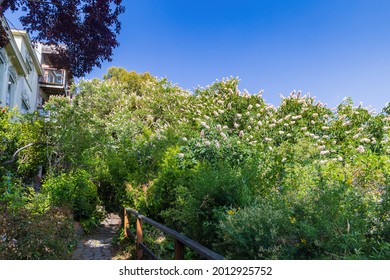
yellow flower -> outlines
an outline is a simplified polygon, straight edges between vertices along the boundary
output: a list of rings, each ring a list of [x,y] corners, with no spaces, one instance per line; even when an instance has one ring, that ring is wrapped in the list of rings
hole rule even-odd
[[[294,217],[290,217],[290,223],[293,224],[296,222],[296,218]]]
[[[236,213],[232,210],[230,210],[226,213],[229,215],[233,215]]]
[[[301,239],[301,243],[305,245],[307,244],[307,241],[305,239]]]

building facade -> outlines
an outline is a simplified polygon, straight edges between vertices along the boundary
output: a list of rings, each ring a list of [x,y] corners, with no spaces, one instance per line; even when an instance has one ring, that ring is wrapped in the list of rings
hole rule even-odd
[[[5,48],[0,49],[0,107],[16,108],[21,113],[33,112],[38,109],[41,109],[44,103],[53,95],[66,95],[70,81],[70,76],[66,70],[56,68],[52,62],[53,58],[56,54],[55,48],[41,44],[33,45],[27,32],[23,30],[10,29],[5,19],[0,17],[1,24],[6,27],[10,41]]]
[[[39,84],[39,77],[43,75],[42,70],[36,49],[33,48],[29,35],[24,30],[11,30],[4,19],[1,19],[1,23],[6,27],[10,41],[8,45],[4,48],[0,49],[0,106],[12,108],[17,108],[21,113],[32,112],[37,109],[39,98],[41,94]]]

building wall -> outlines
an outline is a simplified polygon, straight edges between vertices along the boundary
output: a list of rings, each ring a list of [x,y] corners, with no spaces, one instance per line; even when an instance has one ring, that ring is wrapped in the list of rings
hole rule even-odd
[[[16,108],[22,113],[37,111],[38,100],[40,95],[39,84],[39,77],[42,73],[36,51],[32,46],[30,39],[26,32],[22,31],[15,30],[9,32],[10,42],[6,47],[0,50],[0,106],[12,108]],[[1,24],[6,24],[3,20]]]
[[[1,102],[0,106],[4,107],[8,106],[9,107],[14,107],[14,105],[17,101],[18,95],[20,95],[22,90],[23,85],[19,81],[19,77],[14,67],[10,57],[5,49],[1,49],[0,52],[0,96],[1,94],[0,102]]]
[[[17,106],[22,113],[27,112],[34,112],[37,108],[37,103],[39,96],[39,77],[37,69],[37,65],[35,65],[32,57],[36,55],[35,50],[31,48],[31,43],[28,37],[26,39],[26,33],[18,34],[18,31],[14,31],[14,37],[27,69],[27,72],[25,76],[20,76],[19,79],[20,83],[22,83],[22,90],[19,95],[15,101],[14,106]],[[30,44],[28,48],[27,44]]]

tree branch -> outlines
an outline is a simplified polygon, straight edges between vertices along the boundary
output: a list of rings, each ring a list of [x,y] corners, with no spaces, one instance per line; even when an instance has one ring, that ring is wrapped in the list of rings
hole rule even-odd
[[[39,142],[29,143],[29,144],[18,149],[13,155],[11,159],[6,161],[2,163],[1,164],[1,165],[5,165],[10,164],[16,161],[16,157],[20,151],[21,151],[29,147],[36,145],[42,145],[47,143],[40,141]]]

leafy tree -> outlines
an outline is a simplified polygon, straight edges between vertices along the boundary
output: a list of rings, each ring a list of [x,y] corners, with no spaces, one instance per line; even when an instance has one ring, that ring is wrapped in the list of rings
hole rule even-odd
[[[74,76],[80,77],[89,72],[96,66],[100,67],[102,62],[106,60],[111,61],[112,50],[119,45],[116,36],[121,29],[121,25],[118,19],[119,15],[124,12],[124,8],[121,4],[122,0],[64,0],[42,1],[20,0],[4,0],[0,7],[0,16],[8,9],[12,11],[21,10],[26,14],[19,19],[26,29],[34,34],[33,38],[36,40],[46,44],[56,46],[56,50],[59,54],[58,58],[55,62],[57,66],[65,69],[69,69]],[[4,47],[8,41],[5,35],[3,26],[0,26],[0,47]]]
[[[104,76],[104,80],[108,80],[122,84],[126,90],[130,92],[134,92],[138,94],[141,94],[143,88],[145,87],[144,84],[149,81],[154,82],[157,80],[147,72],[143,74],[139,74],[134,71],[130,72],[123,68],[117,67],[111,67]]]

